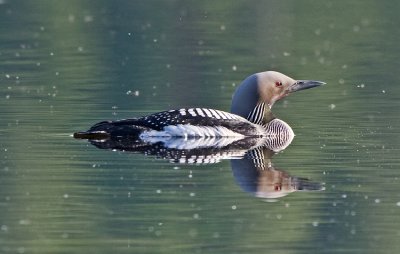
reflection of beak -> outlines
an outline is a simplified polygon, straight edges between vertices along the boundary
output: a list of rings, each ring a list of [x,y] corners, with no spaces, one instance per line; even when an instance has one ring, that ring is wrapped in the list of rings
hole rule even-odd
[[[325,190],[325,186],[322,183],[312,182],[309,180],[304,178],[300,178],[294,177],[292,180],[294,189],[298,190],[299,191],[320,191]]]
[[[320,86],[326,84],[325,82],[309,80],[298,80],[288,88],[288,92],[291,93],[298,91],[307,89]]]

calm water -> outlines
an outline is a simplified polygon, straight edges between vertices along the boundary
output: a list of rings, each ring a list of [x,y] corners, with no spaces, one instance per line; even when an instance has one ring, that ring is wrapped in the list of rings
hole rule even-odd
[[[392,1],[203,1],[14,1],[2,0],[0,7],[0,253],[396,253],[400,251],[400,182],[399,57],[400,26],[399,4]],[[248,75],[263,70],[278,70],[295,78],[323,80],[329,85],[296,94],[274,105],[274,113],[293,127],[296,136],[291,145],[272,159],[275,167],[293,176],[324,184],[326,190],[315,192],[294,192],[271,203],[243,191],[235,180],[229,160],[207,165],[174,164],[151,156],[99,149],[84,141],[71,138],[73,131],[84,130],[100,120],[131,117],[172,108],[199,106],[229,110],[231,96],[236,86]]]

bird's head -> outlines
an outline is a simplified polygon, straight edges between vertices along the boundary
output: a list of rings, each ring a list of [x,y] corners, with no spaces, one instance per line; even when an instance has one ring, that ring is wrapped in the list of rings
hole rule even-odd
[[[271,108],[275,102],[285,97],[294,92],[319,86],[325,84],[324,82],[311,80],[295,80],[281,73],[273,71],[267,71],[254,74],[246,78],[236,90],[232,100],[231,112],[241,116],[247,118],[251,112],[255,109],[255,107],[261,103],[267,104]]]
[[[295,80],[281,73],[273,71],[268,71],[256,74],[258,79],[257,86],[259,95],[259,99],[263,102],[268,104],[271,108],[275,102],[285,97],[294,92],[311,88],[319,86],[325,84],[324,82],[311,80]]]

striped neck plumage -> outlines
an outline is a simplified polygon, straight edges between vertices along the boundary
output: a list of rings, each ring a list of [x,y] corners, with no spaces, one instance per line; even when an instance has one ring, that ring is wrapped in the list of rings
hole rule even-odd
[[[248,114],[247,119],[249,121],[256,124],[265,126],[267,124],[272,120],[275,118],[270,109],[270,105],[266,103],[262,102],[261,102],[257,104],[256,105],[252,111]]]

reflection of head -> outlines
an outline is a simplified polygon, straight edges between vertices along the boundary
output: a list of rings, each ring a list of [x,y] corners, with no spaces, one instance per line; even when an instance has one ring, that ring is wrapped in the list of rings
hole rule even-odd
[[[259,171],[257,182],[257,189],[255,195],[262,198],[278,198],[283,197],[296,190],[292,184],[292,179],[294,179],[285,173],[286,172],[276,170],[271,167],[267,169]]]
[[[277,169],[272,166],[270,159],[274,153],[267,149],[254,149],[248,153],[248,156],[239,160],[232,160],[231,163],[234,176],[236,181],[241,188],[246,191],[251,193],[257,197],[268,199],[267,201],[271,201],[285,196],[296,191],[315,191],[324,189],[322,184],[314,182],[304,178],[300,178],[291,176],[285,172]]]
[[[272,167],[267,170],[263,170],[259,172],[257,190],[255,194],[257,197],[266,198],[271,198],[273,199],[283,197],[293,192],[298,191],[314,191],[323,190],[322,184],[318,183],[312,182],[308,179],[304,178],[293,177],[289,175],[283,171],[278,170]]]

